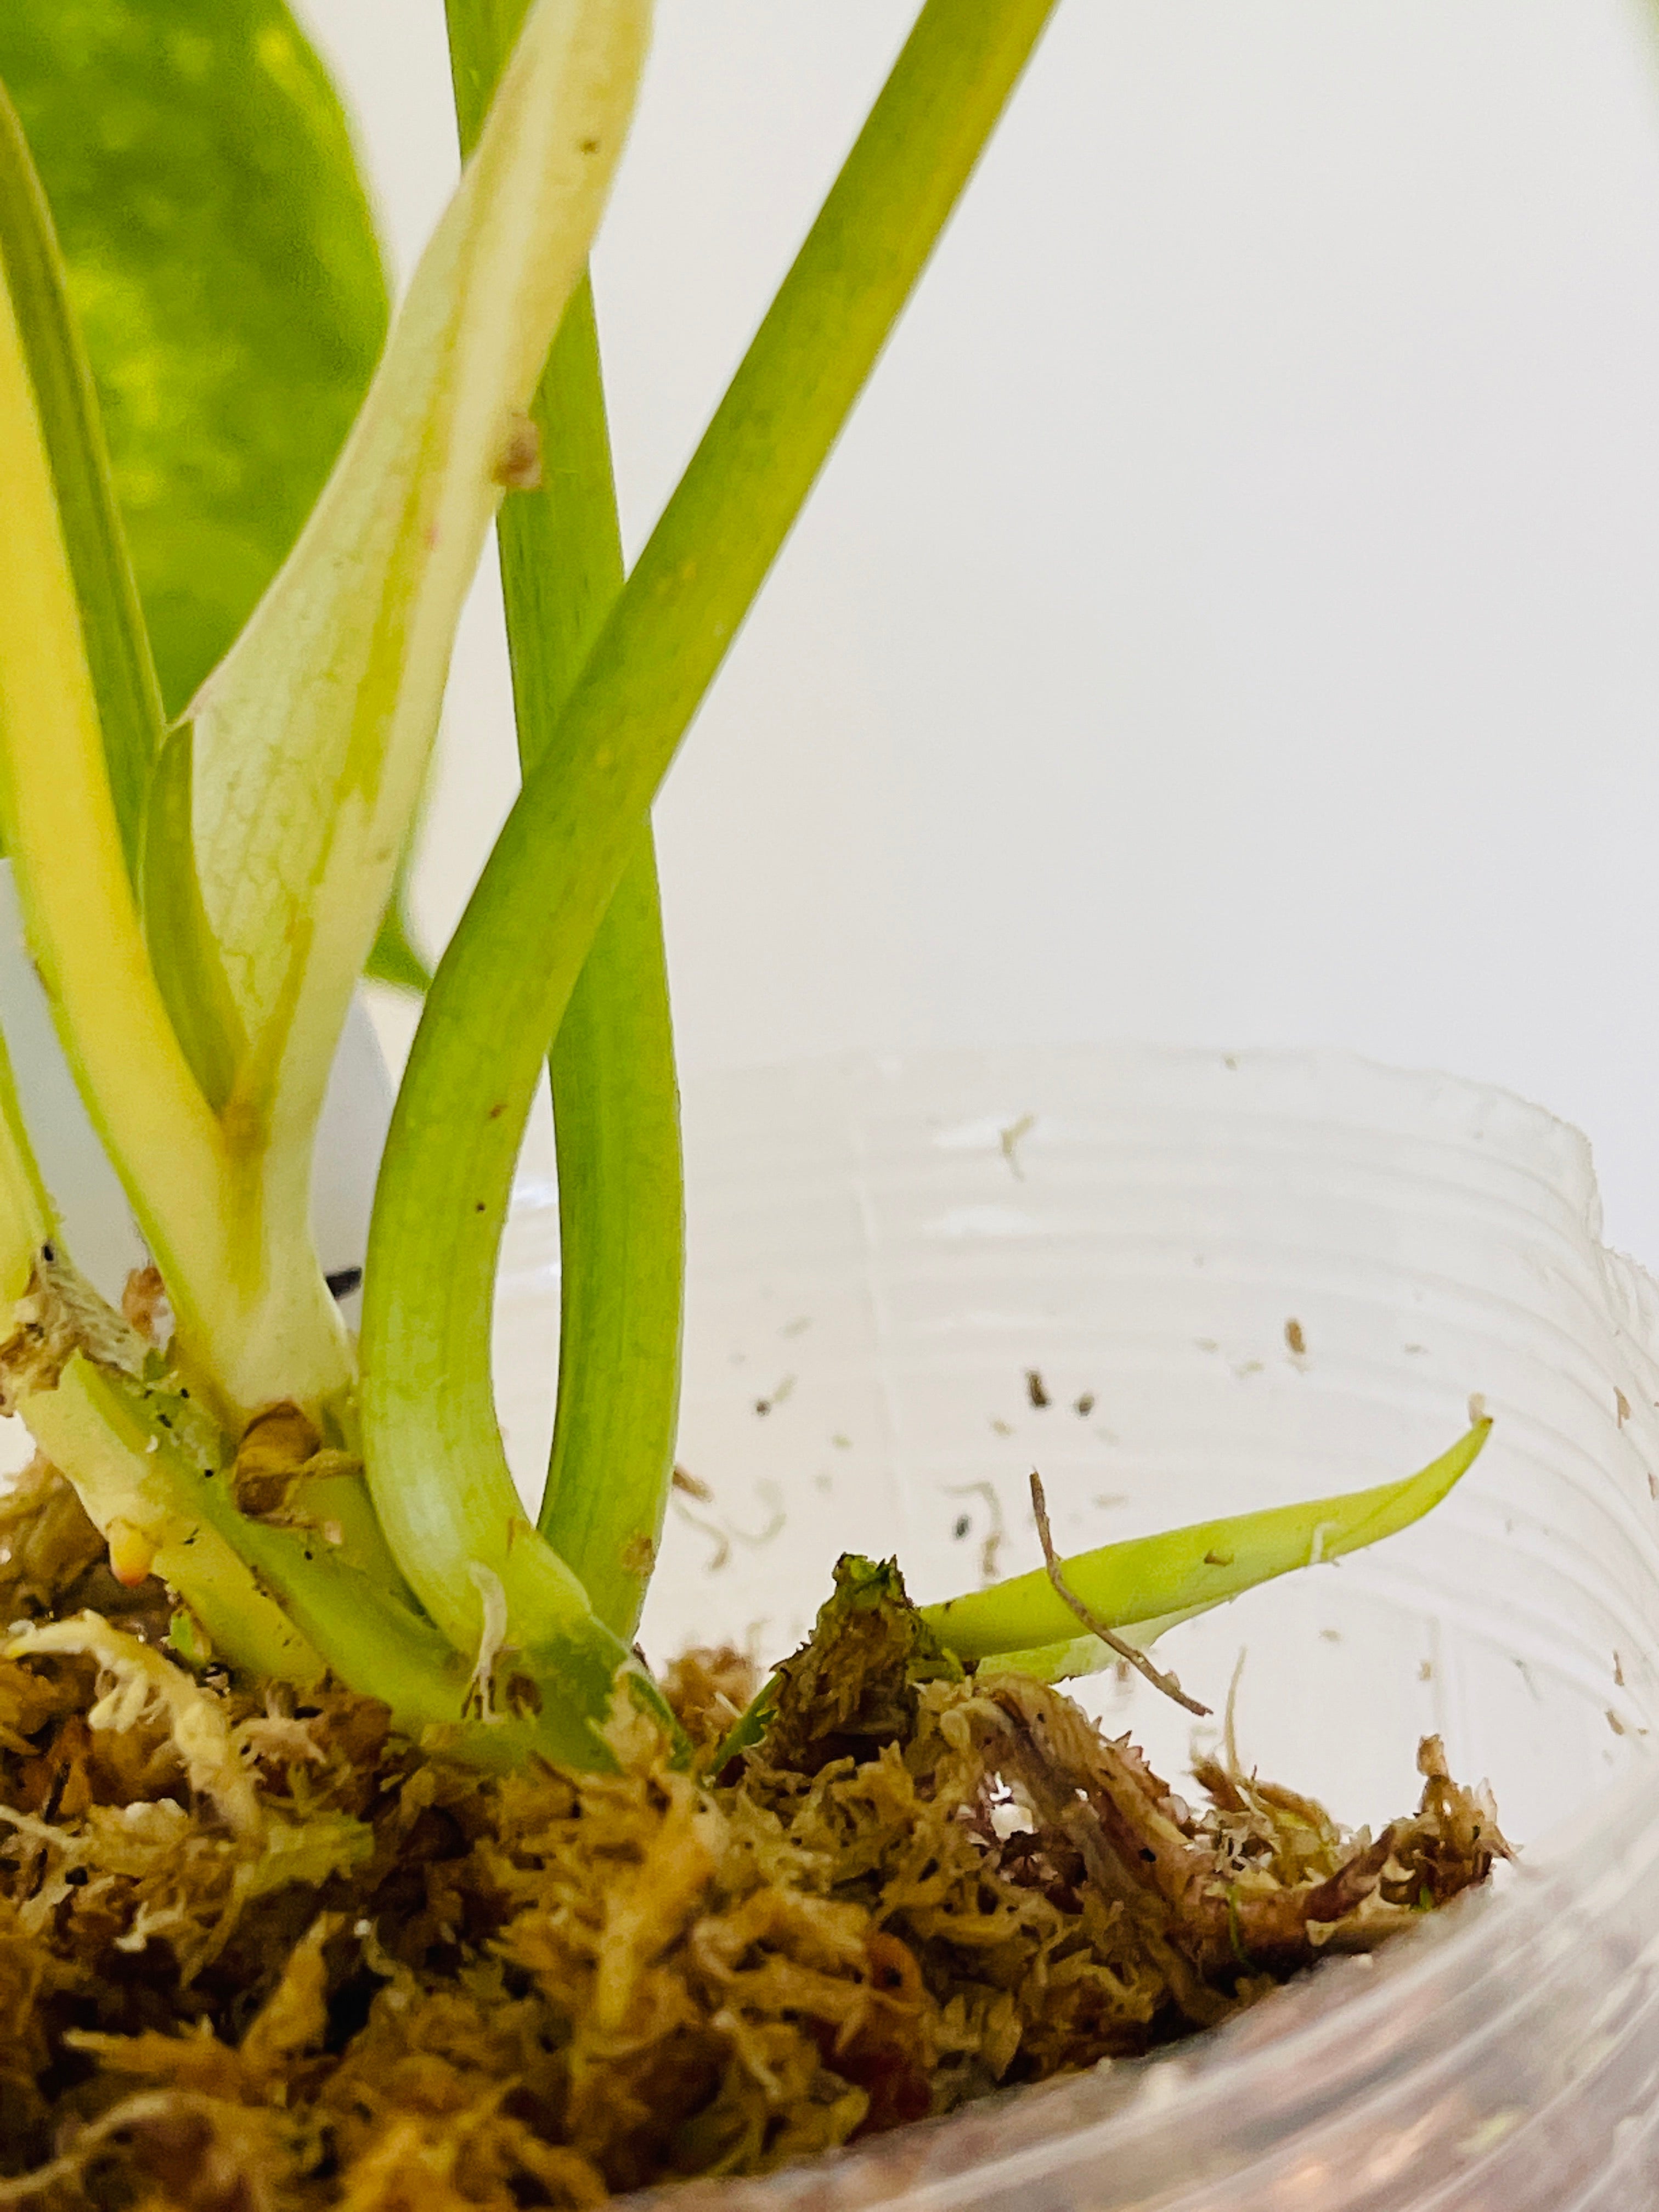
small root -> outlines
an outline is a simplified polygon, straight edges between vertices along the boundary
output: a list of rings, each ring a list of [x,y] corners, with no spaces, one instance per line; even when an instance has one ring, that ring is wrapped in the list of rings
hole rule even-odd
[[[1068,1586],[1054,1546],[1043,1487],[1039,1474],[1033,1468],[1030,1478],[1031,1499],[1048,1578],[1057,1594],[1090,1633],[1100,1640],[1159,1691],[1195,1717],[1208,1717],[1212,1710],[1184,1692],[1175,1676],[1158,1668],[1146,1655],[1102,1621]]]

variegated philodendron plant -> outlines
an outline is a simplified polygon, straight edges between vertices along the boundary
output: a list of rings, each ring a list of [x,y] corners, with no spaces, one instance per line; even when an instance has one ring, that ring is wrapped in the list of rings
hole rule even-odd
[[[30,951],[78,1092],[159,1271],[171,1333],[143,1336],[78,1273],[8,1065],[0,1073],[0,1294],[15,1316],[3,1359],[9,1402],[81,1494],[125,1579],[158,1573],[175,1595],[175,1647],[301,1684],[331,1673],[470,1756],[606,1762],[605,1715],[618,1686],[672,1723],[632,1644],[671,1480],[683,1261],[677,1102],[649,811],[659,782],[1042,31],[1054,0],[929,0],[695,457],[630,574],[621,551],[586,258],[624,140],[647,40],[647,0],[448,0],[464,168],[314,505],[236,638],[165,708],[155,667],[190,668],[190,608],[218,606],[266,512],[249,457],[261,439],[304,477],[326,409],[298,404],[379,337],[378,264],[333,95],[279,0],[109,0],[103,62],[78,48],[88,11],[18,0],[0,54],[17,100],[0,109],[0,814]],[[420,981],[393,896],[434,734],[457,619],[493,520],[499,527],[523,774],[522,788],[428,993],[380,1170],[356,1342],[318,1266],[307,1204],[319,1114],[349,1004],[363,968]],[[248,349],[249,411],[156,428],[171,374],[188,402],[211,349],[173,342],[203,162],[176,179],[180,222],[143,256],[118,175],[91,190],[76,118],[119,73],[122,25],[161,37],[168,138],[266,103],[235,186],[255,216],[292,220],[314,276],[268,325],[294,352],[292,425]],[[1401,1484],[1110,1547],[931,1609],[933,1627],[959,1658],[1062,1677],[1109,1661],[1106,1630],[1135,1643],[1261,1580],[1398,1530],[1441,1498],[1480,1449],[1481,1426],[1434,1467]],[[491,1399],[493,1281],[514,1162],[540,1071],[550,1060],[559,1151],[563,1279],[558,1416],[546,1496],[532,1522],[509,1478]],[[281,253],[206,272],[227,329],[293,277]],[[216,438],[225,491],[216,512],[183,458]],[[301,362],[306,320],[331,283],[346,303]],[[298,1482],[262,1492],[250,1467]]]

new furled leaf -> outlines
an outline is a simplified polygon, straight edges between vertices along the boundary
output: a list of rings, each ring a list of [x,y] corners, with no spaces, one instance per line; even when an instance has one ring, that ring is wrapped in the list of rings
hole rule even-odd
[[[373,221],[339,98],[283,0],[10,0],[0,12],[0,78],[16,101],[52,212],[111,455],[111,475],[166,704],[177,713],[228,650],[291,548],[367,390],[386,332],[389,299]],[[137,744],[106,700],[106,740],[131,858],[155,717],[147,661],[134,686]],[[430,974],[412,942],[401,874],[368,963],[368,973],[406,990],[423,991]],[[72,549],[74,501],[65,501]]]
[[[1405,1529],[1438,1504],[1472,1465],[1485,1444],[1492,1423],[1482,1419],[1446,1454],[1405,1480],[1313,1501],[1194,1525],[1099,1548],[1064,1561],[1066,1585],[1097,1620],[1138,1644],[1267,1580],[1369,1546]],[[1116,1664],[1115,1656],[1098,1639],[1077,1635],[1077,1619],[1041,1569],[921,1610],[924,1618],[943,1643],[964,1660],[991,1660],[1054,1680]]]

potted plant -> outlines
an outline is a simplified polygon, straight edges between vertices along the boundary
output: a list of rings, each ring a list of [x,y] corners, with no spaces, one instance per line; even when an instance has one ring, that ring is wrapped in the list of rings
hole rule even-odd
[[[15,112],[0,134],[0,815],[28,944],[76,1087],[153,1256],[113,1304],[82,1272],[9,1070],[0,1071],[0,1271],[12,1315],[0,1375],[44,1457],[10,1509],[15,1610],[0,1722],[27,1875],[8,1908],[21,1993],[7,2154],[30,2188],[227,2201],[266,2168],[320,2199],[568,2203],[672,2175],[758,2171],[975,2096],[1216,2023],[1330,1948],[1363,1949],[1484,1877],[1504,1847],[1492,1808],[1425,1745],[1421,1808],[1373,1838],[1218,1758],[1200,1814],[1052,1687],[1119,1662],[1200,1711],[1146,1649],[1165,1625],[1402,1529],[1444,1498],[1481,1449],[1487,1421],[1416,1476],[1058,1557],[1034,1479],[1045,1568],[917,1609],[893,1565],[844,1559],[812,1638],[760,1684],[726,1651],[655,1676],[633,1646],[672,1480],[683,1268],[678,1115],[648,814],[652,797],[1043,27],[1053,0],[930,0],[641,559],[623,576],[586,256],[623,143],[647,27],[644,0],[451,0],[449,22],[466,168],[297,541],[260,492],[221,494],[222,574],[130,491],[176,716],[169,722],[52,216]],[[363,966],[422,984],[395,899],[459,608],[492,519],[500,527],[524,786],[429,988],[380,1166],[355,1341],[317,1259],[307,1205],[316,1131],[342,1027]],[[234,106],[252,54],[305,156],[261,183],[286,252],[298,226],[339,291],[332,393],[360,379],[380,310],[358,193],[325,85],[276,0],[167,22],[175,120]],[[492,1290],[521,1130],[550,1052],[560,1162],[560,1395],[546,1495],[532,1521],[507,1471],[489,1365]],[[144,19],[114,7],[16,18],[19,103],[62,124],[66,41]],[[287,555],[223,656],[201,642],[271,556]],[[295,432],[314,476],[332,441],[325,409]]]

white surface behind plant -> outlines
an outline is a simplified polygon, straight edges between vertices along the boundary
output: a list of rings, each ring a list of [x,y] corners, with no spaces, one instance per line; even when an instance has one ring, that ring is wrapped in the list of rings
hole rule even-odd
[[[1634,0],[1065,0],[1014,112],[674,775],[659,815],[684,1054],[693,1068],[866,1045],[1122,1036],[1278,1043],[1332,1042],[1507,1083],[1580,1122],[1594,1136],[1613,1241],[1659,1258],[1659,894],[1650,858],[1659,823],[1659,72]],[[697,433],[914,10],[889,0],[662,0],[658,52],[598,270],[629,536],[636,544]],[[439,0],[307,0],[306,12],[356,93],[394,246],[404,266],[441,200],[448,122]],[[428,928],[452,918],[509,790],[510,737],[494,595],[484,590],[464,635],[419,902]]]

